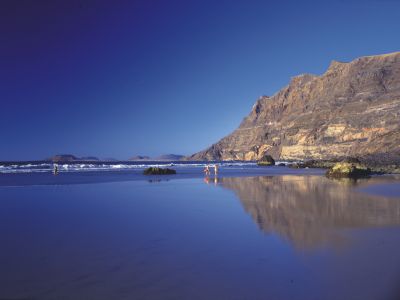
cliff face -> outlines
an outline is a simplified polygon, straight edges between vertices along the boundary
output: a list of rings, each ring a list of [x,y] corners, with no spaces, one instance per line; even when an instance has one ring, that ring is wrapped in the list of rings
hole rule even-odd
[[[332,159],[346,157],[383,157],[389,155],[400,161],[400,52],[385,55],[362,57],[348,63],[332,62],[327,71],[321,76],[305,74],[293,78],[289,84],[272,97],[265,96],[258,99],[249,114],[235,131],[207,149],[191,156],[190,159],[213,160],[255,160],[267,153],[278,159]]]

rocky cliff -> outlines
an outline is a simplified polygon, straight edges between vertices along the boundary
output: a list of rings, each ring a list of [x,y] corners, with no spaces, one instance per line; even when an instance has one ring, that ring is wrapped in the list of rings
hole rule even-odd
[[[400,52],[382,55],[362,57],[348,63],[333,61],[326,72],[320,76],[305,74],[293,78],[287,86],[271,97],[263,96],[256,101],[250,113],[235,131],[207,149],[193,155],[188,159],[215,160],[257,160],[265,154],[270,154],[276,159],[300,160],[311,159],[333,159],[345,157],[377,157],[400,161]]]

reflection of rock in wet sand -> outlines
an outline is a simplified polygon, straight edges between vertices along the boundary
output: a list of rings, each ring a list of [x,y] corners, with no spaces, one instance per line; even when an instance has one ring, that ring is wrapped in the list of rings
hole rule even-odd
[[[240,199],[244,208],[252,217],[261,229],[266,232],[274,232],[286,238],[298,247],[309,248],[328,243],[332,243],[338,246],[343,240],[335,229],[386,226],[400,224],[400,198],[388,198],[360,193],[354,191],[354,186],[362,186],[381,182],[394,181],[389,178],[374,178],[362,180],[357,182],[345,180],[333,181],[320,176],[276,176],[272,177],[221,178],[221,186],[234,190]]]

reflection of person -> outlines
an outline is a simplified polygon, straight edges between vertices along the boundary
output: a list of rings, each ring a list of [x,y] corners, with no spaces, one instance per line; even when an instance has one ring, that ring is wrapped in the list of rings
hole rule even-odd
[[[208,184],[210,183],[210,178],[209,177],[205,177],[204,180],[205,183]]]
[[[217,185],[218,183],[218,177],[215,177],[214,180],[214,185]]]
[[[218,165],[216,164],[215,163],[214,168],[215,176],[219,175],[218,174]]]
[[[206,176],[210,175],[210,172],[209,167],[210,166],[206,165],[204,171],[204,172]]]

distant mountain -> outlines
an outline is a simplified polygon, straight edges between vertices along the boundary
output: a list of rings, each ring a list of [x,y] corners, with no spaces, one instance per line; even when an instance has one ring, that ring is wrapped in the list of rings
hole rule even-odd
[[[137,161],[148,160],[152,159],[148,156],[144,156],[138,155],[136,156],[134,156],[128,159],[130,161]]]
[[[388,159],[400,162],[400,52],[382,55],[362,57],[347,63],[332,61],[327,71],[321,76],[305,74],[294,77],[288,85],[271,97],[265,96],[258,98],[250,113],[235,131],[203,151],[197,153],[188,158],[194,160],[258,160],[268,153],[275,159],[294,160],[317,159],[339,159],[345,157],[355,157],[369,159]]]
[[[182,155],[170,154],[166,154],[164,155],[159,156],[155,158],[154,159],[154,160],[163,161],[178,161],[184,158],[186,156]]]
[[[92,156],[78,157],[71,154],[58,154],[46,159],[54,162],[63,162],[82,161],[99,161],[99,158]]]
[[[55,162],[69,162],[79,160],[77,157],[71,154],[57,154],[59,155],[55,155],[47,159],[48,160]]]

